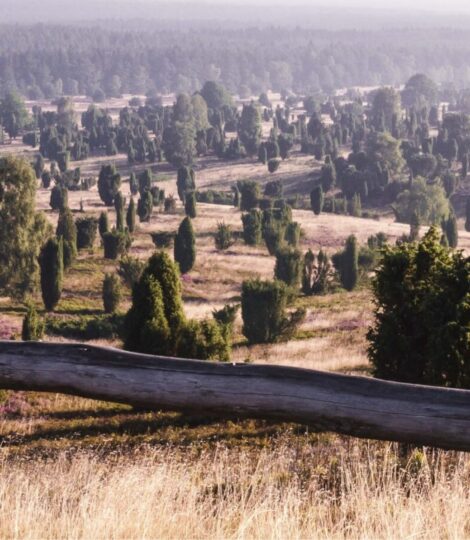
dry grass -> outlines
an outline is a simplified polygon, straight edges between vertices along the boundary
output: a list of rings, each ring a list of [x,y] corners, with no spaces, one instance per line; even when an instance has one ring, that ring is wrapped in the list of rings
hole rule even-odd
[[[0,461],[0,537],[12,539],[63,538],[92,539],[172,538],[257,539],[336,538],[363,539],[417,538],[424,539],[464,538],[470,535],[470,461],[468,456],[416,452],[403,459],[392,445],[353,444],[328,450],[300,440],[293,447],[291,437],[280,437],[272,447],[256,452],[222,447],[197,453],[192,450],[141,448],[128,455],[118,454],[100,457],[98,453],[61,454],[55,461]]]

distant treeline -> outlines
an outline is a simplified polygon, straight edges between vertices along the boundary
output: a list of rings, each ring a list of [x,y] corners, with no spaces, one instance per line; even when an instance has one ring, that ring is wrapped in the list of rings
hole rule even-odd
[[[468,32],[448,29],[422,30],[320,31],[282,28],[220,29],[203,30],[199,27],[183,30],[163,25],[160,29],[157,22],[136,24],[134,20],[130,25],[63,26],[43,25],[28,26],[0,25],[0,95],[14,89],[33,99],[56,97],[63,94],[93,94],[100,90],[108,96],[117,96],[123,93],[192,92],[200,88],[205,80],[218,80],[230,91],[244,96],[272,89],[276,91],[291,90],[300,94],[310,94],[320,91],[329,92],[335,88],[357,86],[402,84],[415,72],[423,72],[439,83],[453,84],[459,88],[470,86],[470,36]]]

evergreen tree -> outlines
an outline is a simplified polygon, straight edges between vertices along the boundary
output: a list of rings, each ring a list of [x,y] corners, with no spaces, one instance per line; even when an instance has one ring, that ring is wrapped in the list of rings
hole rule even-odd
[[[99,233],[102,239],[104,237],[105,233],[109,232],[109,223],[108,214],[106,211],[102,212],[101,212],[99,217],[98,224]]]
[[[261,213],[258,209],[253,209],[248,213],[242,214],[243,234],[244,242],[248,245],[252,245],[252,246],[260,244],[262,239],[262,218]]]
[[[445,235],[447,239],[447,245],[451,248],[456,248],[458,244],[458,231],[457,220],[455,215],[452,211],[448,218],[442,222],[442,228]]]
[[[468,363],[469,346],[468,335],[469,313],[468,300],[470,292],[470,268],[468,258],[458,251],[452,251],[440,245],[440,233],[434,226],[426,234],[420,243],[404,243],[384,252],[373,283],[375,310],[375,323],[368,333],[369,347],[369,356],[374,367],[374,375],[380,378],[418,384],[470,388],[470,373]]]
[[[359,270],[358,265],[358,250],[356,237],[352,235],[346,239],[345,249],[341,252],[334,255],[333,262],[339,274],[340,280],[342,285],[346,290],[351,291],[357,286]]]
[[[106,206],[113,206],[114,200],[121,186],[121,176],[118,174],[114,165],[103,165],[100,171],[98,181],[98,190],[101,199]]]
[[[243,324],[242,332],[250,344],[269,343],[288,340],[294,333],[298,325],[303,319],[305,315],[305,310],[298,310],[289,316],[286,311],[289,295],[288,287],[282,281],[270,281],[250,280],[243,282],[241,304]]]
[[[128,250],[131,244],[131,236],[126,232],[118,231],[114,230],[107,232],[103,235],[104,258],[108,259],[115,260],[119,258],[119,256],[124,255]]]
[[[260,188],[258,183],[254,181],[238,181],[238,187],[241,197],[240,207],[242,211],[249,211],[257,207],[260,196]]]
[[[77,219],[75,225],[76,223],[77,235],[77,249],[92,249],[95,241],[98,225],[96,218],[92,216],[85,216]]]
[[[284,248],[277,251],[276,256],[276,261],[274,273],[275,279],[281,280],[290,287],[295,288],[299,286],[300,282],[302,263],[301,253],[297,250],[292,248]]]
[[[61,211],[65,209],[68,205],[68,191],[65,187],[60,184],[57,184],[52,188],[50,198],[50,206],[53,210],[57,210]]]
[[[194,191],[193,191],[186,193],[185,202],[185,211],[186,215],[192,219],[196,218],[197,213],[196,208],[196,196]]]
[[[104,311],[107,313],[114,313],[117,309],[121,300],[121,295],[122,297],[120,282],[118,276],[115,274],[106,274],[103,281],[102,292]]]
[[[331,264],[327,255],[323,250],[320,250],[316,258],[313,252],[309,248],[304,257],[302,275],[302,292],[308,296],[316,294],[323,294],[327,292],[331,278]]]
[[[56,232],[57,237],[63,239],[64,269],[70,268],[77,255],[77,228],[70,208],[66,208],[60,213]]]
[[[40,317],[33,303],[31,301],[27,307],[27,311],[22,324],[22,341],[37,341],[41,340],[44,334],[44,323]]]
[[[129,232],[132,233],[135,231],[136,223],[136,206],[133,198],[132,196],[127,210],[126,218],[126,222],[127,226]]]
[[[225,250],[231,247],[234,242],[231,227],[223,223],[217,223],[217,231],[214,237],[215,245],[217,250]]]
[[[285,239],[288,245],[294,248],[297,248],[300,242],[301,230],[299,223],[295,222],[291,222],[287,224],[285,235]]]
[[[316,186],[312,191],[310,196],[311,202],[311,208],[315,215],[320,215],[321,212],[323,207],[324,200],[323,191],[321,186]]]
[[[175,237],[174,246],[174,257],[179,266],[181,273],[185,274],[193,268],[195,262],[196,256],[195,237],[190,217],[186,217],[181,223]]]
[[[241,115],[238,131],[238,137],[249,155],[256,155],[261,141],[262,130],[261,129],[261,116],[258,107],[253,104],[248,105],[244,105]]]
[[[153,208],[153,198],[151,192],[145,192],[139,199],[137,205],[137,213],[139,217],[140,222],[149,222],[152,214]]]
[[[62,238],[50,238],[43,247],[40,254],[39,261],[41,273],[41,288],[43,301],[47,311],[53,311],[60,299],[62,291],[63,275],[63,242]]]
[[[186,194],[189,192],[192,192],[196,190],[195,175],[193,168],[187,166],[183,166],[178,169],[177,176],[177,187],[178,195],[183,204],[185,203]]]
[[[22,297],[36,288],[38,280],[38,266],[37,259],[41,246],[50,234],[50,228],[43,214],[36,214],[35,199],[37,184],[34,172],[28,163],[24,160],[12,157],[0,158],[0,290],[3,295]]]
[[[122,195],[121,191],[118,191],[114,199],[114,205],[116,213],[116,229],[121,232],[125,231],[124,230],[124,218],[126,199]]]
[[[44,159],[42,155],[38,154],[36,157],[34,164],[34,168],[36,176],[37,179],[41,178],[44,168]]]

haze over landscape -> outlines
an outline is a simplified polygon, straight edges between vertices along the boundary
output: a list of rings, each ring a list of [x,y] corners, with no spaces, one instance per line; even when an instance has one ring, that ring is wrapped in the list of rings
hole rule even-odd
[[[470,5],[465,1],[279,0],[80,0],[0,0],[0,537],[17,540],[58,539],[255,539],[462,539],[470,537]]]

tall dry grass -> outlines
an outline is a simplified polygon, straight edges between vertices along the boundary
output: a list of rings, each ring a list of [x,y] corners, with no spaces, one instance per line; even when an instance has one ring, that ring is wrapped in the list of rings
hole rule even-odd
[[[130,455],[111,455],[100,459],[97,453],[46,460],[0,462],[0,538],[26,539],[51,538],[57,539],[206,538],[228,539],[361,538],[373,539],[390,538],[464,538],[470,536],[470,457],[459,454],[434,453],[427,456],[416,452],[403,461],[394,445],[373,445],[355,442],[348,447],[318,456],[313,449],[297,447],[286,440],[273,448],[257,451],[240,448],[224,448],[196,453],[190,449],[139,450]]]

